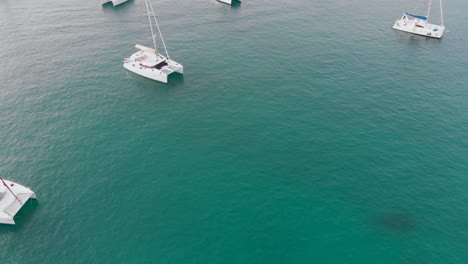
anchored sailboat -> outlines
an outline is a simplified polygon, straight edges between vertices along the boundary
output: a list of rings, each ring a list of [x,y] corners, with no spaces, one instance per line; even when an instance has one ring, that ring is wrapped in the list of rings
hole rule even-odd
[[[32,199],[36,199],[35,193],[28,188],[16,183],[9,181],[5,180],[0,176],[0,224],[15,224],[14,217],[16,214],[22,207],[27,200]]]
[[[168,77],[171,73],[176,72],[183,74],[183,66],[180,64],[170,59],[161,31],[152,6],[150,0],[145,0],[146,7],[152,38],[154,48],[146,47],[138,44],[135,46],[138,51],[130,56],[130,58],[126,58],[124,61],[123,67],[130,71],[145,77],[151,79],[165,83],[168,81]],[[158,53],[156,35],[153,28],[153,20],[155,24],[165,51],[165,55]]]
[[[429,23],[428,20],[430,13],[432,4],[432,0],[430,0],[428,12],[426,16],[416,15],[409,13],[405,12],[401,18],[395,22],[392,28],[398,30],[410,33],[439,39],[443,36],[445,29],[443,18],[442,4],[442,0],[440,0],[441,25],[437,25]]]

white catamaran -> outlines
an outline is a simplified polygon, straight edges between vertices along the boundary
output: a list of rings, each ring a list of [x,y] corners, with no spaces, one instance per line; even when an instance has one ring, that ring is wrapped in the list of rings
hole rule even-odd
[[[135,46],[138,51],[136,53],[132,54],[130,58],[126,58],[124,61],[123,67],[130,71],[145,77],[151,79],[165,83],[168,81],[168,77],[171,73],[176,72],[183,74],[183,65],[180,64],[170,59],[165,43],[163,38],[152,6],[150,0],[145,0],[146,7],[152,38],[154,48],[146,47],[138,44]],[[159,53],[157,47],[157,36],[154,32],[153,27],[153,20],[155,24],[165,51],[165,56]]]
[[[439,39],[443,36],[445,29],[443,19],[442,4],[442,0],[440,0],[440,4],[441,20],[442,25],[438,25],[432,24],[428,22],[429,15],[431,10],[432,0],[430,0],[429,4],[429,8],[428,12],[426,16],[416,15],[409,13],[405,12],[401,18],[395,22],[392,28],[398,30],[410,33]]]
[[[5,180],[0,176],[0,224],[8,224],[15,225],[14,217],[16,214],[29,199],[36,199],[35,193],[28,188],[16,183],[9,181]]]

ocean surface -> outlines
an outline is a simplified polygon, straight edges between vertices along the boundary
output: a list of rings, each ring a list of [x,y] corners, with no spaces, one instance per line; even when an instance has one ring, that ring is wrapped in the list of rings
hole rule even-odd
[[[0,0],[0,176],[33,188],[39,201],[28,202],[15,219],[17,226],[0,226],[0,262],[7,263],[348,263],[425,264],[468,263],[468,37],[466,0],[444,1],[444,18],[448,31],[440,41],[391,30],[392,23],[405,11],[426,14],[427,0],[270,1],[246,0],[231,7],[213,0],[182,1],[152,0],[171,58],[185,65],[185,75],[173,75],[165,85],[125,71],[121,61],[135,51],[134,44],[152,45],[143,0],[132,0],[118,7],[101,6],[100,1]],[[439,24],[438,1],[434,1],[430,20]]]

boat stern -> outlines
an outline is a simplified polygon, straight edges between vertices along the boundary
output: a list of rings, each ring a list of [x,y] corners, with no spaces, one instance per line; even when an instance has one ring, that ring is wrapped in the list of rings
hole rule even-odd
[[[7,214],[2,211],[0,211],[0,224],[16,225],[15,224],[15,222],[13,217]]]
[[[183,74],[183,65],[178,63],[178,62],[168,59],[167,61],[168,65],[168,67],[172,69],[173,71],[178,73]]]
[[[152,68],[149,68],[143,67],[136,62],[129,61],[125,62],[124,60],[123,67],[127,70],[144,77],[161,82],[166,83],[168,82],[168,75],[173,71],[169,69],[171,71],[165,71],[164,68],[160,70]]]
[[[446,29],[445,26],[439,25],[431,25],[431,31],[432,32],[428,33],[428,36],[440,39],[441,38],[442,38],[444,34]]]

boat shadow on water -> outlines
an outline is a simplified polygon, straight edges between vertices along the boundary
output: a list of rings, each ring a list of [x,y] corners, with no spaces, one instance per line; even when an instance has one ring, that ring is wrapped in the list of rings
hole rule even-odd
[[[11,232],[15,232],[20,230],[26,225],[27,225],[32,222],[33,216],[34,218],[35,213],[39,207],[39,203],[37,199],[29,199],[23,206],[18,213],[14,216],[15,225],[1,224],[0,225],[0,235],[5,234]]]
[[[184,75],[177,73],[170,74],[168,77],[168,83],[155,82],[155,81],[138,75],[132,72],[128,72],[128,77],[131,77],[133,85],[135,85],[137,89],[140,89],[152,96],[156,95],[161,96],[172,93],[184,86]]]
[[[236,9],[234,8],[239,8],[241,5],[241,1],[239,1],[233,0],[231,4],[231,8],[232,8]]]
[[[180,86],[184,84],[184,76],[183,74],[175,73],[168,76],[168,85],[171,87],[176,87]]]
[[[404,210],[389,209],[379,213],[373,220],[374,225],[379,229],[383,231],[392,233],[397,234],[403,234],[416,231],[416,223],[414,217],[409,213]]]
[[[146,87],[154,87],[158,86],[163,87],[175,87],[180,86],[184,84],[184,75],[182,74],[177,73],[173,73],[167,76],[168,80],[168,82],[167,83],[157,82],[148,78],[144,77],[132,72],[127,72],[127,78],[134,79],[138,82],[139,86]],[[157,83],[160,85],[155,85],[155,83]]]

